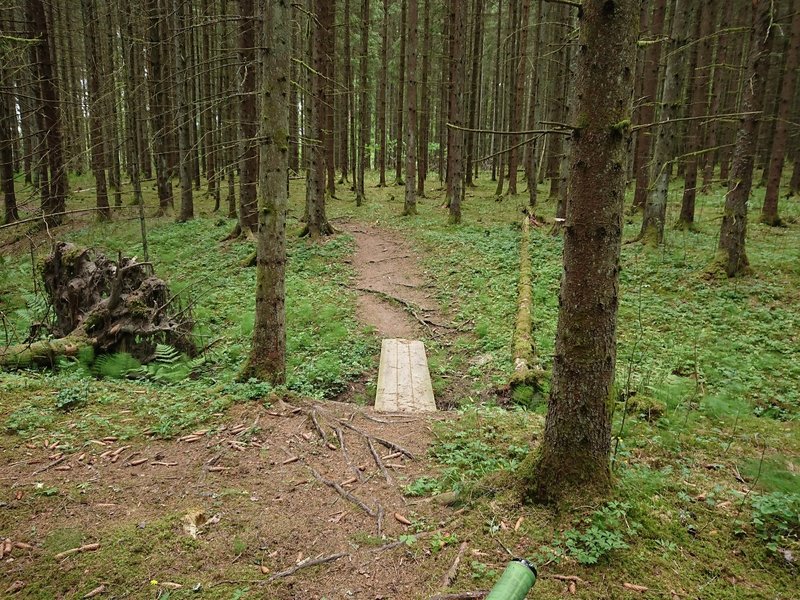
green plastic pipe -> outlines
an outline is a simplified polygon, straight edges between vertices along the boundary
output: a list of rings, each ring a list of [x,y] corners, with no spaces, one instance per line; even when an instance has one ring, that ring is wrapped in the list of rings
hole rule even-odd
[[[524,600],[527,594],[536,582],[537,574],[536,566],[524,559],[514,559],[507,567],[500,578],[487,596],[486,600]]]

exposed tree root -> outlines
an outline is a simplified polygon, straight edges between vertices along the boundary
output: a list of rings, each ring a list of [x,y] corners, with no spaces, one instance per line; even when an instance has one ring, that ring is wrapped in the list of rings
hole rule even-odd
[[[0,349],[0,368],[16,368],[32,365],[53,366],[59,356],[73,356],[90,347],[97,352],[128,352],[144,363],[153,358],[157,343],[168,344],[183,352],[194,355],[195,349],[191,337],[192,322],[187,309],[180,310],[175,295],[170,294],[165,282],[153,275],[151,265],[120,256],[116,263],[99,253],[59,241],[51,255],[45,259],[42,269],[43,284],[52,305],[53,321],[46,326],[58,339],[44,340]]]

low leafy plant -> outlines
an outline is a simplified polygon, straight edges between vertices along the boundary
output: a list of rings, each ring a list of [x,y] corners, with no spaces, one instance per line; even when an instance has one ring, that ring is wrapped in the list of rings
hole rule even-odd
[[[750,503],[752,511],[751,522],[759,539],[763,541],[770,552],[777,553],[781,548],[795,549],[800,547],[800,494],[792,493],[775,492],[771,493],[753,496]]]

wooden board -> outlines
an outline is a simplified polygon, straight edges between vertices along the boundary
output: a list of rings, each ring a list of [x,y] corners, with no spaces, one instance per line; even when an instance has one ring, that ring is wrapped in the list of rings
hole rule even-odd
[[[382,340],[381,355],[375,404],[375,410],[382,412],[422,412],[435,411],[436,408],[424,345],[420,340],[391,339]]]

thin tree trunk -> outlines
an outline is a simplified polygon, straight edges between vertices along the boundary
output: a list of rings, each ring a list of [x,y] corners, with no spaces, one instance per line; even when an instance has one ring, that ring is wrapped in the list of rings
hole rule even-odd
[[[290,25],[290,0],[273,0],[259,3],[261,14],[262,42],[259,46],[260,82],[260,154],[256,276],[256,301],[252,348],[249,359],[240,376],[242,381],[254,377],[278,385],[285,382],[286,362],[285,285],[286,255],[286,216],[288,205],[287,181],[288,173],[288,146],[291,48],[289,31]]]
[[[697,38],[698,42],[693,49],[694,58],[691,62],[695,64],[693,71],[695,75],[694,80],[690,80],[689,116],[698,120],[695,125],[690,126],[687,131],[686,142],[686,152],[690,155],[685,163],[684,176],[685,182],[681,210],[677,225],[680,228],[689,228],[694,221],[695,203],[698,183],[697,178],[698,166],[700,158],[697,154],[701,149],[701,143],[704,136],[700,130],[700,118],[708,113],[708,99],[709,71],[711,59],[711,37],[714,9],[714,0],[708,0],[701,5],[697,31]]]
[[[149,63],[148,76],[150,80],[150,114],[152,120],[153,142],[156,164],[156,174],[157,190],[159,201],[159,213],[163,215],[172,203],[172,183],[169,176],[168,159],[169,148],[166,132],[166,122],[167,110],[163,74],[164,44],[161,38],[159,22],[164,17],[158,0],[147,0],[147,8],[149,19]]]
[[[386,121],[387,103],[388,59],[388,0],[383,0],[383,16],[381,30],[382,43],[381,48],[381,73],[378,84],[377,113],[377,124],[380,147],[378,157],[379,179],[378,187],[386,187],[386,167],[388,151],[387,150],[387,125]]]
[[[63,123],[61,114],[57,83],[54,74],[52,43],[42,0],[28,0],[26,5],[28,22],[31,28],[31,38],[37,41],[31,45],[34,55],[39,84],[39,92],[41,100],[39,109],[42,115],[43,133],[43,147],[46,154],[46,166],[49,170],[48,184],[43,186],[42,211],[46,216],[64,212],[66,198],[68,191],[67,170],[64,158],[63,135]],[[48,216],[46,222],[50,227],[61,223],[62,215]]]
[[[692,0],[676,0],[664,80],[664,89],[658,117],[660,122],[653,152],[651,179],[654,183],[646,202],[639,240],[648,245],[658,246],[663,243],[668,190],[671,173],[671,162],[674,158],[679,131],[675,123],[671,123],[678,115],[686,57],[684,51],[688,37],[688,32],[693,30],[693,20],[696,16]]]
[[[417,0],[407,0],[407,28],[405,32],[406,42],[406,107],[407,113],[406,146],[405,185],[404,215],[412,215],[417,214],[416,202],[417,150],[416,132],[417,124],[417,62],[418,40],[418,5]]]
[[[85,29],[84,43],[87,72],[87,82],[89,105],[89,121],[91,157],[91,166],[95,179],[95,187],[96,205],[98,209],[98,216],[100,220],[110,220],[111,216],[108,197],[106,174],[107,161],[105,155],[102,121],[102,108],[100,88],[103,75],[102,70],[102,62],[99,55],[97,44],[99,38],[97,30],[98,17],[95,0],[81,0],[81,8]]]
[[[527,37],[530,11],[530,0],[520,0],[520,12],[517,50],[515,60],[514,96],[512,102],[511,127],[512,131],[519,131],[521,127],[524,104],[524,87],[526,68]],[[519,136],[513,135],[510,140],[511,148],[509,155],[509,172],[508,193],[513,196],[517,194],[517,174],[519,162],[520,149],[516,147],[520,141]]]
[[[365,200],[365,187],[364,182],[368,159],[367,154],[367,148],[369,133],[368,84],[369,21],[370,17],[369,8],[369,0],[362,0],[361,17],[361,40],[359,68],[360,73],[359,78],[360,95],[359,106],[359,114],[360,131],[358,147],[358,170],[356,188],[356,205],[361,206]]]
[[[396,126],[395,167],[396,172],[395,185],[402,186],[404,183],[402,175],[403,165],[403,160],[405,89],[404,83],[406,75],[406,35],[405,35],[407,23],[407,0],[401,0],[400,40],[400,50],[397,93]]]
[[[350,40],[351,32],[351,15],[350,0],[345,0],[343,14],[344,27],[343,46],[343,72],[344,96],[341,100],[340,155],[340,163],[342,176],[340,183],[348,182],[349,162],[349,151],[350,121],[352,117],[353,91],[351,46]]]
[[[748,273],[750,269],[745,247],[747,220],[747,206],[752,185],[755,147],[757,142],[760,114],[763,104],[766,79],[767,52],[770,38],[775,34],[772,27],[771,10],[774,4],[769,0],[753,0],[753,16],[748,63],[746,78],[748,83],[745,87],[741,110],[745,114],[738,132],[733,156],[730,181],[724,209],[719,241],[719,261],[728,277],[734,277]]]
[[[177,77],[176,87],[176,102],[178,113],[178,130],[181,200],[180,210],[177,221],[184,222],[193,218],[192,166],[190,134],[189,83],[187,36],[187,9],[186,0],[172,0],[173,11],[175,20],[174,50],[175,58],[175,73]]]
[[[655,121],[661,58],[663,42],[657,40],[663,35],[666,9],[666,0],[654,0],[654,4],[650,31],[649,36],[653,42],[648,46],[645,59],[643,93],[639,114],[640,122],[644,124],[651,123]],[[633,208],[637,210],[643,209],[646,203],[650,185],[650,164],[653,134],[651,129],[645,129],[638,133],[633,169],[636,182],[634,195]]]
[[[761,214],[761,222],[771,226],[778,226],[782,224],[778,211],[778,203],[781,177],[786,155],[788,136],[788,123],[797,86],[797,70],[800,63],[800,2],[793,0],[791,8],[793,12],[789,37],[789,45],[787,49],[781,94],[776,121],[771,159],[768,168],[767,183],[764,202]]]
[[[417,159],[418,163],[417,184],[417,195],[425,198],[425,183],[428,171],[428,165],[431,105],[428,87],[431,57],[431,35],[430,8],[431,0],[425,0],[423,23],[423,47],[421,88],[420,92],[421,108],[418,124],[418,142]]]
[[[239,70],[237,77],[240,83],[239,123],[239,227],[243,233],[250,231],[254,232],[257,224],[258,143],[256,139],[258,128],[258,120],[256,96],[256,74],[257,66],[255,62],[256,26],[254,15],[254,0],[239,0],[240,13],[239,38]]]
[[[476,128],[476,120],[478,97],[478,85],[481,62],[479,49],[483,26],[483,0],[475,0],[474,4],[473,19],[472,60],[470,83],[468,125],[471,129]],[[473,178],[473,168],[476,137],[475,132],[465,132],[466,155],[465,162],[465,186],[474,187]]]
[[[531,80],[531,89],[529,101],[528,124],[528,130],[536,129],[536,109],[538,98],[538,89],[541,80],[538,67],[538,61],[540,50],[542,11],[542,2],[536,2],[535,15],[535,28],[532,33],[532,46],[531,55],[535,70]],[[529,194],[529,205],[531,213],[535,210],[537,199],[537,174],[536,170],[537,152],[537,144],[534,140],[528,147],[525,156],[525,171]]]
[[[465,69],[466,23],[464,3],[460,0],[449,0],[449,6],[451,29],[451,52],[450,61],[453,66],[451,70],[453,75],[451,85],[449,119],[458,128],[463,128],[464,123],[463,114],[463,105]],[[452,158],[452,173],[448,173],[450,182],[448,197],[449,213],[449,220],[451,224],[459,224],[461,220],[461,204],[464,193],[464,167],[463,162],[464,140],[464,133],[462,129],[453,129],[450,136],[451,146],[448,150],[448,156]]]

